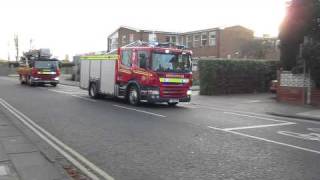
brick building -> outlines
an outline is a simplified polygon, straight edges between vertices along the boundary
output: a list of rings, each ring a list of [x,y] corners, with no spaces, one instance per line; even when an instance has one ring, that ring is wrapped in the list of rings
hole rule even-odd
[[[225,58],[229,57],[231,58],[239,55],[240,46],[253,39],[253,31],[243,27],[239,26],[234,26],[223,29],[215,28],[181,33],[175,32],[154,31],[146,30],[140,30],[132,28],[126,27],[122,27],[118,28],[115,32],[108,36],[108,51],[112,50],[138,40],[144,41],[148,41],[169,42],[176,44],[185,45],[187,48],[192,50],[194,54],[194,57],[208,57]]]
[[[247,28],[240,26],[235,26],[224,28],[214,28],[180,33],[178,32],[152,31],[148,30],[142,30],[123,26],[118,28],[115,32],[108,36],[108,51],[112,50],[138,40],[145,41],[170,42],[176,44],[183,45],[192,50],[194,57],[202,57],[225,58],[254,58],[247,55],[243,53],[242,48],[250,42],[255,39],[253,31]]]

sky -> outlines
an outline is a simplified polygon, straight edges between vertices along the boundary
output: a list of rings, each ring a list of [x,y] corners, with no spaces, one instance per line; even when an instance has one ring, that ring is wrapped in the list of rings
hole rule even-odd
[[[120,26],[127,26],[142,29],[182,32],[218,27],[224,27],[236,25],[241,25],[253,30],[256,36],[261,36],[266,33],[274,37],[278,35],[279,26],[285,15],[287,0],[159,0],[157,1],[151,0],[46,0],[0,0],[0,59],[7,59],[9,54],[12,61],[15,57],[14,50],[14,34],[19,35],[20,53],[31,48],[50,48],[52,54],[63,60],[68,53],[70,60],[74,54],[78,54],[97,51],[102,51],[107,49],[107,36],[113,32]],[[32,43],[30,47],[30,39],[32,39]]]

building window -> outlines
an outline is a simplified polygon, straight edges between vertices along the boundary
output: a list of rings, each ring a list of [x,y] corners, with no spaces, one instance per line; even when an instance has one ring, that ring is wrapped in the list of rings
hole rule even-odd
[[[188,35],[186,41],[188,42],[186,44],[188,48],[192,48],[193,46],[192,47],[193,42],[193,40],[192,42],[193,36],[192,35]]]
[[[207,33],[202,33],[201,36],[201,46],[206,46],[207,44]]]
[[[216,31],[212,31],[214,32],[209,32],[209,46],[216,46]]]
[[[115,33],[111,35],[110,38],[110,44],[111,42],[110,46],[110,50],[117,49],[118,47],[119,42],[118,41],[118,33]]]
[[[176,42],[176,36],[171,36],[171,41],[170,42],[174,44],[176,44],[177,40]]]
[[[149,40],[149,42],[156,42],[157,41],[157,37],[155,33],[150,33],[148,38]]]
[[[130,34],[129,36],[129,40],[131,44],[134,40],[134,34]]]
[[[183,46],[187,45],[185,43],[185,36],[180,36],[180,45],[185,45]]]
[[[200,45],[200,36],[201,35],[197,34],[193,36],[193,47],[199,47]]]
[[[170,42],[170,36],[165,36],[165,42]]]
[[[126,45],[127,44],[126,39],[126,35],[123,35],[122,38],[122,45]]]
[[[121,58],[122,56],[121,60],[121,64],[122,64],[128,67],[131,67],[131,51],[129,50],[123,50],[121,54]]]

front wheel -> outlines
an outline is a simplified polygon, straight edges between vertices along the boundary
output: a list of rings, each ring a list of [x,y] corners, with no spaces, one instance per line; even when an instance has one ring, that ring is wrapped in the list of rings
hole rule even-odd
[[[57,86],[57,83],[51,83],[52,86],[55,87]]]
[[[132,86],[131,88],[130,86],[128,99],[130,104],[135,106],[139,105],[140,101],[140,98],[138,90],[136,86]]]
[[[24,82],[23,78],[21,74],[19,77],[20,84],[25,84],[25,80]]]
[[[168,102],[168,105],[172,107],[176,106],[178,103],[179,102]]]
[[[97,85],[94,83],[92,83],[89,88],[89,95],[90,97],[95,99],[99,98],[99,95]]]

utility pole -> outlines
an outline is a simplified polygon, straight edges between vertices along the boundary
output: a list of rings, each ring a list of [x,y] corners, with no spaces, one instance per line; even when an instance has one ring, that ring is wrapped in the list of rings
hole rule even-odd
[[[30,42],[30,50],[32,50],[32,46],[33,40],[32,37],[29,42]]]
[[[19,38],[17,34],[15,34],[14,37],[15,46],[16,50],[16,62],[18,62],[19,58]]]
[[[8,59],[6,60],[10,61],[10,41],[8,41]]]

